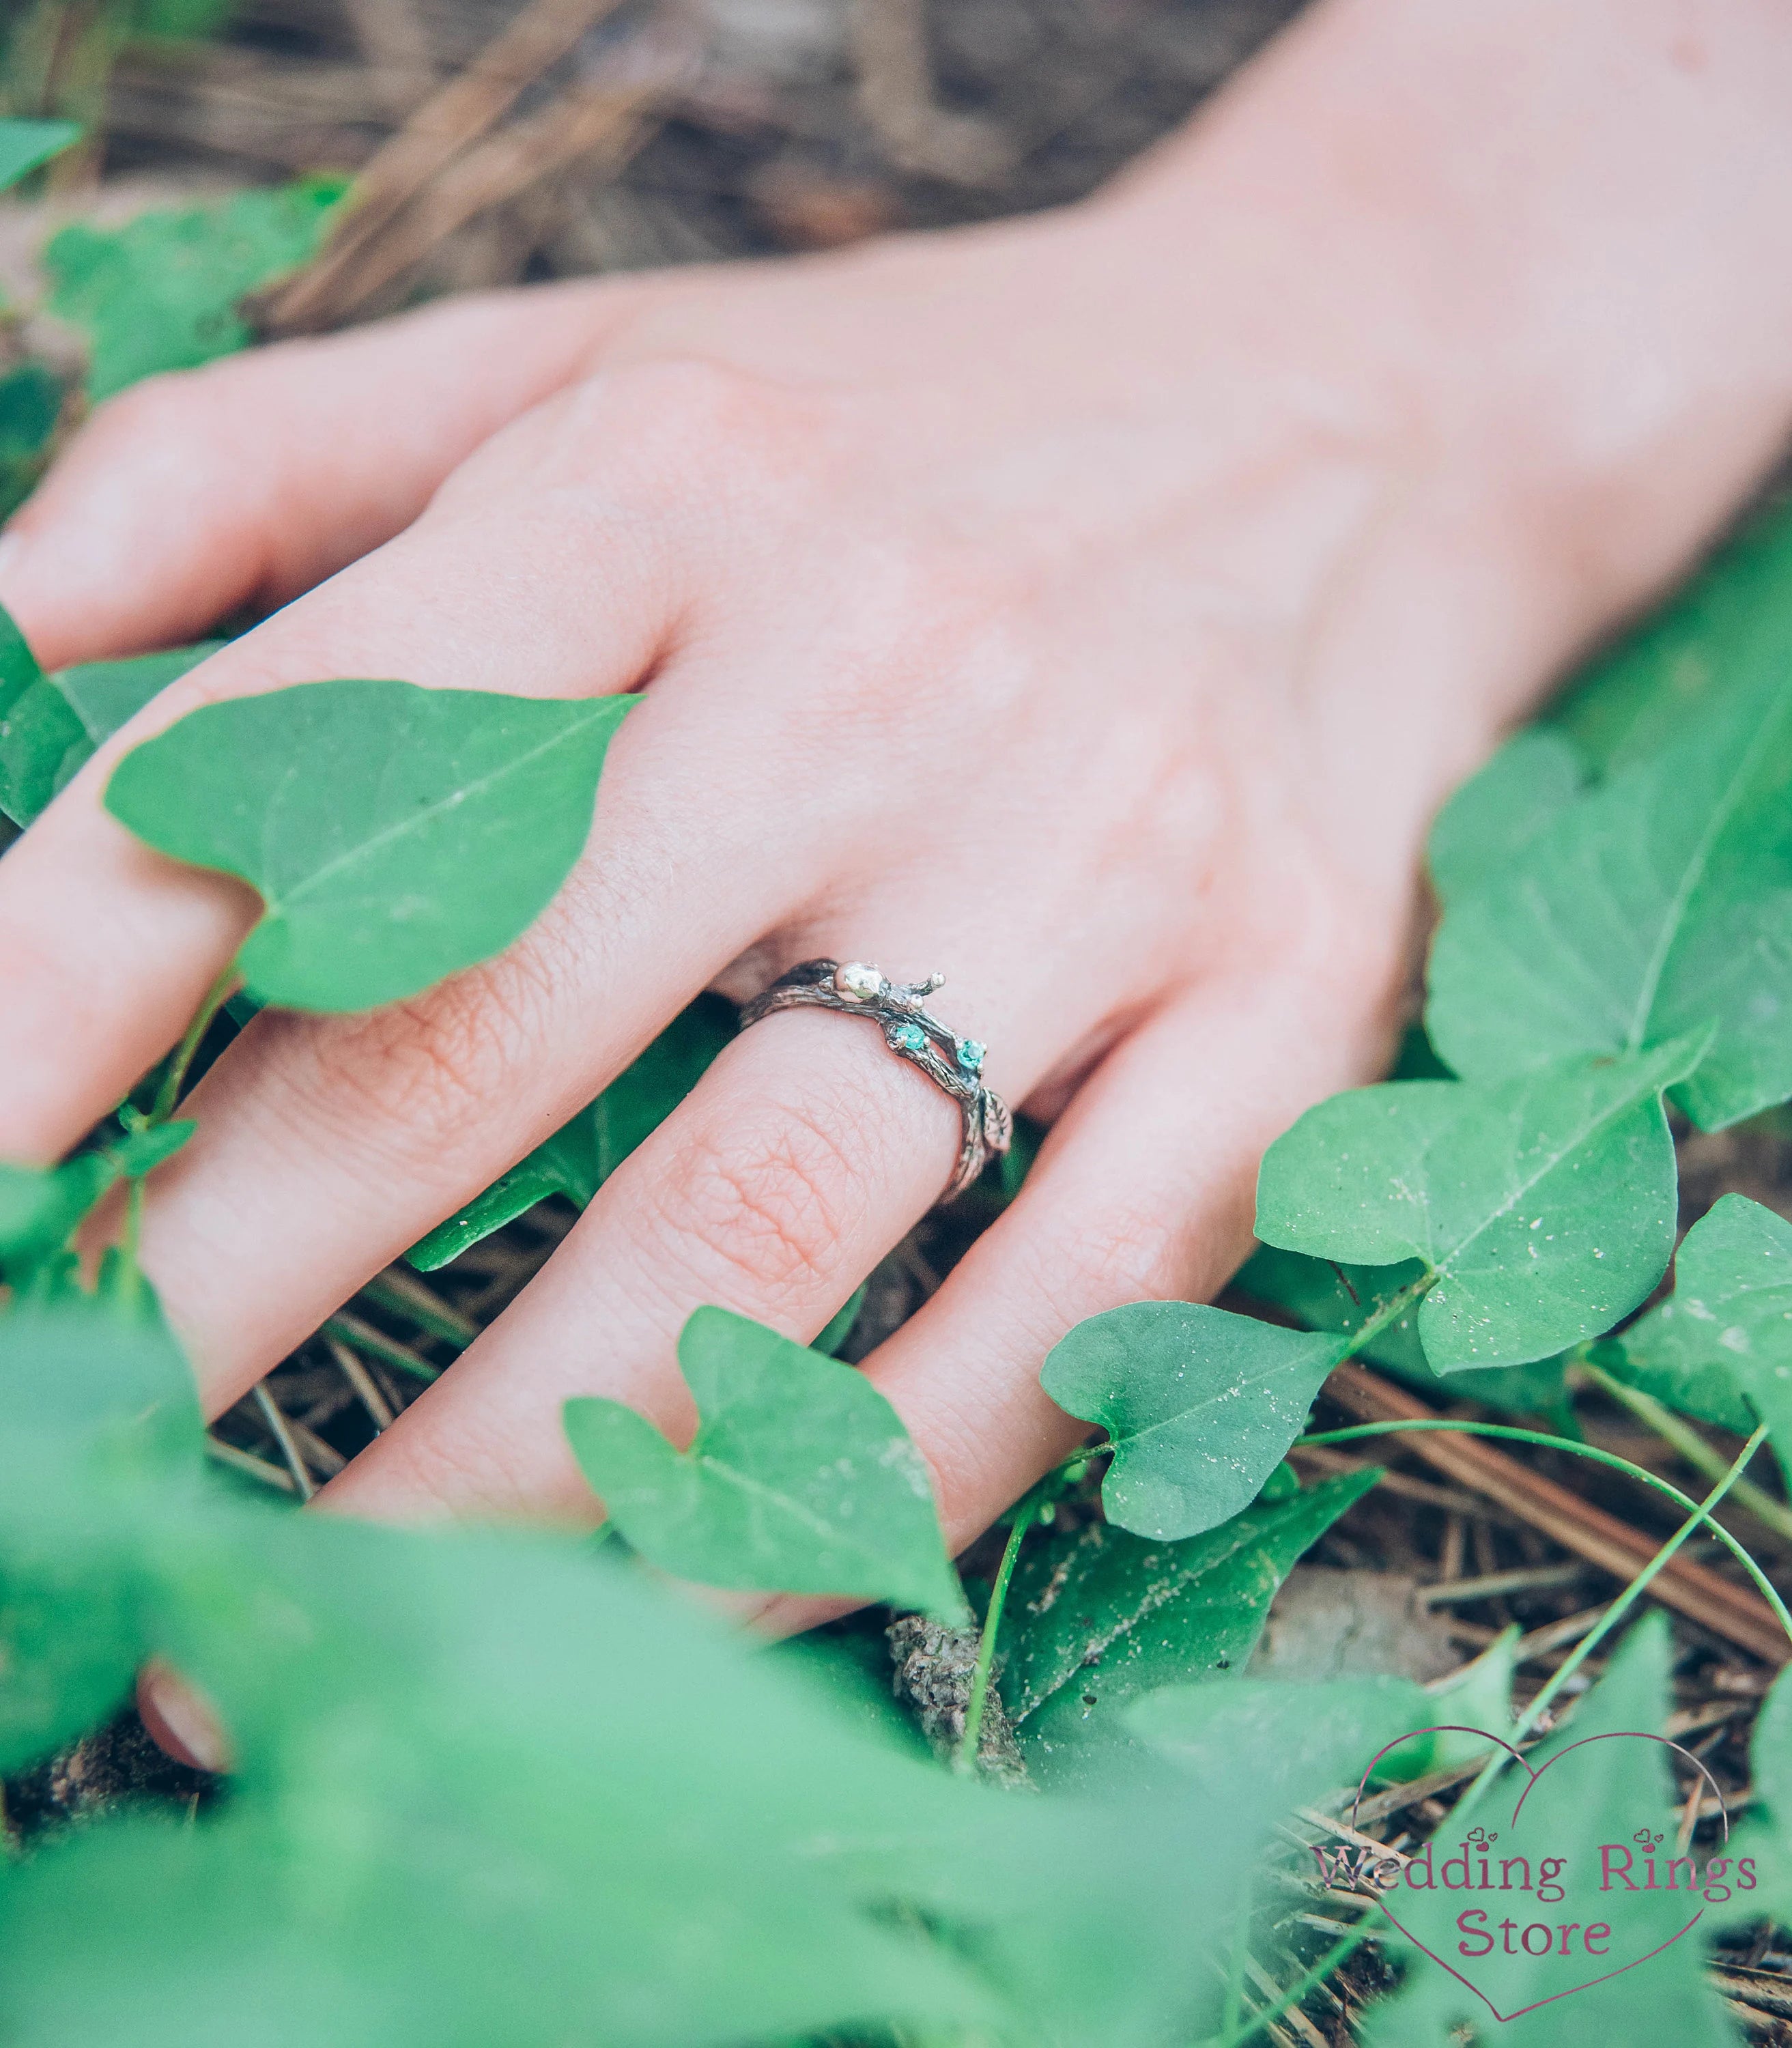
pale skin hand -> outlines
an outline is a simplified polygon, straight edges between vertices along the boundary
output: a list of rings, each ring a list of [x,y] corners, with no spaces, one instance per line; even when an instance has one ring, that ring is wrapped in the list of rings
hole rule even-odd
[[[1378,1070],[1410,972],[1422,836],[1436,805],[1578,646],[1675,569],[1768,460],[1787,416],[1792,328],[1783,107],[1792,43],[1763,9],[1669,3],[1439,11],[1413,0],[1336,0],[1292,34],[1164,157],[1097,204],[1057,216],[794,264],[491,298],[142,387],[102,411],[0,552],[0,592],[52,663],[178,641],[252,595],[295,601],[165,696],[93,763],[0,866],[0,1157],[48,1161],[70,1146],[176,1039],[254,915],[244,892],[150,855],[99,807],[118,754],[204,700],[338,674],[557,695],[647,688],[614,747],[587,858],[542,923],[499,962],[370,1018],[261,1018],[191,1098],[200,1135],[150,1190],[142,1256],[220,1410],[351,1292],[590,1098],[704,987],[744,996],[793,961],[823,952],[948,978],[937,1013],[990,1045],[990,1083],[1056,1123],[1027,1189],[922,1312],[867,1363],[930,1461],[951,1541],[966,1542],[1082,1434],[1040,1391],[1040,1360],[1073,1322],[1127,1300],[1209,1295],[1246,1250],[1259,1154],[1307,1104]],[[956,1146],[956,1111],[862,1025],[786,1014],[743,1035],[681,1111],[611,1179],[528,1292],[324,1497],[369,1515],[595,1512],[557,1427],[568,1394],[619,1396],[677,1435],[693,1425],[672,1340],[692,1307],[716,1301],[809,1338],[938,1194]]]

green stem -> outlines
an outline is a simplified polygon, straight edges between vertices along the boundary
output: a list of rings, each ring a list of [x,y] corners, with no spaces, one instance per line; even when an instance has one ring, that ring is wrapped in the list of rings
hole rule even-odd
[[[1580,1371],[1607,1396],[1628,1410],[1708,1480],[1722,1480],[1728,1468],[1720,1453],[1665,1404],[1643,1390],[1630,1387],[1588,1360],[1577,1360]],[[1732,1499],[1777,1534],[1792,1542],[1792,1509],[1744,1476],[1729,1489]]]
[[[1437,1276],[1433,1273],[1424,1274],[1385,1301],[1356,1332],[1349,1333],[1349,1343],[1340,1361],[1356,1356],[1385,1330],[1398,1321],[1421,1300]]]
[[[149,1128],[168,1122],[179,1100],[186,1076],[209,1027],[235,986],[237,977],[234,960],[213,983],[164,1071],[149,1118]]]
[[[1031,1516],[1017,1516],[1012,1524],[991,1594],[982,1628],[963,1736],[956,1759],[956,1768],[964,1772],[975,1770],[999,1629],[1011,1577]]]
[[[1573,1440],[1515,1426],[1445,1418],[1417,1418],[1363,1424],[1300,1437],[1291,1448],[1317,1447],[1396,1433],[1437,1431],[1492,1437],[1528,1442],[1590,1460],[1619,1472],[1667,1496],[1678,1506],[1702,1520],[1701,1504],[1659,1476],[1614,1453]],[[1769,1578],[1737,1538],[1713,1521],[1708,1525],[1748,1573],[1791,1639],[1792,1615]],[[1758,1431],[1746,1454],[1751,1459],[1762,1437]]]
[[[1732,1488],[1768,1435],[1766,1424],[1758,1428],[1703,1503],[1687,1503],[1693,1510],[1689,1519],[1659,1548],[1652,1559],[1633,1577],[1594,1627],[1542,1687],[1522,1715],[1509,1740],[1515,1745],[1530,1733],[1571,1678],[1600,1643],[1635,1606],[1651,1582],[1701,1525],[1718,1528],[1709,1519],[1712,1510]],[[1495,1753],[1472,1784],[1458,1808],[1464,1808],[1478,1798],[1511,1758],[1503,1751]],[[1792,1623],[1776,1596],[1772,1596],[1781,1619],[1792,1635]]]

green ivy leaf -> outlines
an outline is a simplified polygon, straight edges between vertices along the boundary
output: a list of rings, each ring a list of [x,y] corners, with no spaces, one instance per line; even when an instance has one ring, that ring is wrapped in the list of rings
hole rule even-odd
[[[1697,1934],[1672,1938],[1703,1903],[1683,1888],[1646,1890],[1635,1832],[1647,1826],[1672,1856],[1679,1816],[1666,1752],[1652,1741],[1597,1739],[1658,1732],[1668,1712],[1671,1645],[1663,1616],[1654,1613],[1635,1627],[1569,1724],[1529,1755],[1531,1767],[1546,1774],[1515,1814],[1522,1778],[1507,1772],[1472,1809],[1460,1805],[1433,1840],[1433,1872],[1460,1844],[1472,1818],[1499,1833],[1498,1856],[1559,1857],[1564,1899],[1547,1904],[1531,1897],[1396,1886],[1387,1895],[1391,1909],[1432,1952],[1456,1959],[1463,1935],[1456,1918],[1465,1908],[1484,1910],[1495,1950],[1472,1961],[1472,1978],[1502,2012],[1514,2015],[1524,2048],[1571,2048],[1637,2035],[1697,2048],[1735,2048],[1721,2002],[1705,1980],[1702,1947]],[[1370,2009],[1361,2027],[1368,2048],[1448,2048],[1468,2029],[1490,2031],[1488,2008],[1472,1990],[1405,1942],[1398,1943],[1408,1967],[1398,1992]],[[1611,1929],[1610,1963],[1635,1965],[1597,1981],[1597,1963],[1583,1953],[1565,1960],[1554,1949],[1557,1926],[1603,1923]],[[1552,1953],[1504,1954],[1498,1923],[1509,1914],[1519,1924],[1550,1923]],[[1631,1850],[1638,1890],[1600,1889],[1601,1844]]]
[[[1186,1767],[1228,1767],[1247,1775],[1274,1771],[1287,1748],[1295,1747],[1308,1759],[1313,1782],[1330,1786],[1353,1782],[1383,1743],[1403,1729],[1420,1728],[1435,1716],[1432,1700],[1422,1686],[1398,1677],[1368,1674],[1336,1678],[1318,1684],[1248,1678],[1221,1685],[1166,1685],[1135,1701],[1123,1717],[1131,1731],[1158,1752]]]
[[[1350,1348],[1341,1337],[1297,1332],[1208,1306],[1177,1302],[1140,1302],[1105,1312],[1076,1325],[1049,1354],[1040,1376],[1044,1390],[1068,1414],[1105,1427],[1115,1449],[1103,1487],[1103,1507],[1110,1520],[1139,1534],[1173,1542],[1216,1527],[1247,1507],[1300,1431],[1321,1384]]]
[[[1751,1743],[1751,1775],[1759,1806],[1748,1825],[1732,1835],[1728,1869],[1716,1874],[1729,1886],[1729,1899],[1720,1898],[1709,1881],[1704,1893],[1716,1920],[1751,1924],[1769,1916],[1782,1924],[1792,1920],[1792,1665],[1775,1679],[1759,1709]]]
[[[1456,789],[1433,824],[1426,851],[1430,874],[1438,895],[1447,903],[1503,875],[1512,861],[1581,793],[1586,778],[1581,756],[1566,736],[1545,726],[1523,730],[1507,743],[1482,770]]]
[[[20,628],[4,607],[0,607],[0,719],[5,718],[17,700],[41,680],[43,673]]]
[[[1433,1280],[1418,1310],[1418,1330],[1427,1360],[1436,1371],[1530,1363],[1601,1332],[1648,1295],[1672,1253],[1676,1205],[1675,1160],[1660,1092],[1694,1068],[1706,1042],[1702,1034],[1625,1059],[1572,1060],[1487,1088],[1451,1082],[1391,1083],[1337,1096],[1309,1111],[1265,1156],[1259,1186],[1258,1235],[1285,1248],[1369,1266],[1417,1259]]]
[[[37,673],[0,704],[0,809],[21,827],[32,823],[92,755],[98,746],[173,681],[216,651],[222,642],[208,642],[141,657],[80,665],[48,674]]]
[[[1495,1082],[1575,1053],[1635,1052],[1716,1022],[1711,1049],[1675,1096],[1701,1127],[1715,1131],[1786,1098],[1792,1084],[1792,817],[1784,797],[1792,778],[1792,673],[1782,664],[1760,686],[1723,697],[1683,739],[1556,813],[1490,883],[1451,903],[1431,951],[1427,1029],[1444,1059],[1465,1079]]]
[[[700,1308],[679,1336],[678,1359],[702,1420],[688,1452],[680,1453],[639,1414],[619,1402],[587,1397],[565,1404],[565,1426],[579,1463],[624,1538],[656,1566],[696,1582],[738,1589],[850,1595],[921,1610],[956,1623],[968,1614],[944,1544],[927,1469],[893,1408],[863,1375],[750,1320],[717,1308]]]
[[[0,522],[8,518],[28,496],[47,465],[49,449],[60,415],[64,398],[63,386],[43,363],[27,362],[0,376]]]
[[[469,1204],[432,1232],[405,1255],[421,1272],[437,1270],[544,1199],[560,1194],[583,1208],[610,1175],[683,1101],[737,1029],[734,1008],[719,997],[704,995],[687,1009],[595,1100]]]
[[[134,1511],[143,1483],[160,1478],[184,1505],[199,1472],[202,1424],[192,1376],[158,1314],[122,1317],[106,1301],[71,1293],[50,1309],[29,1302],[0,1316],[0,1770],[13,1771],[76,1736],[122,1702],[144,1647],[133,1574],[112,1557],[96,1560],[83,1538],[92,1522],[91,1495],[102,1486],[122,1518]]]
[[[1274,1596],[1295,1562],[1380,1476],[1375,1469],[1336,1476],[1274,1502],[1259,1501],[1220,1527],[1177,1543],[1153,1542],[1104,1522],[1028,1539],[1010,1587],[999,1645],[1002,1693],[1033,1775],[1046,1786],[1105,1780],[1132,1751],[1122,1727],[1122,1709],[1143,1693],[1169,1683],[1242,1670],[1255,1647]]]
[[[504,949],[545,907],[584,847],[607,746],[636,696],[549,700],[385,681],[326,681],[206,706],[133,751],[112,773],[107,808],[142,839],[172,857],[239,876],[262,894],[265,913],[238,956],[248,993],[260,1003],[312,1011],[358,1011],[406,998]]]
[[[90,343],[88,390],[97,401],[152,374],[196,367],[242,348],[254,338],[238,309],[242,299],[307,262],[321,245],[347,181],[333,176],[308,178],[277,189],[244,191],[218,204],[145,213],[118,228],[99,228],[79,222],[61,230],[46,246],[41,260],[52,284],[47,310],[82,328]]]
[[[1792,507],[1782,504],[1752,521],[1682,591],[1588,669],[1550,716],[1597,776],[1604,778],[1654,757],[1693,729],[1732,696],[1786,674],[1792,662]]]
[[[0,191],[10,187],[78,141],[82,131],[75,123],[56,120],[0,119]]]
[[[1782,1466],[1792,1479],[1792,1224],[1759,1204],[1734,1193],[1725,1196],[1686,1234],[1676,1255],[1674,1291],[1619,1339],[1624,1362],[1619,1375],[1674,1407],[1742,1434],[1750,1434],[1753,1425],[1737,1397],[1739,1391],[1768,1425]]]

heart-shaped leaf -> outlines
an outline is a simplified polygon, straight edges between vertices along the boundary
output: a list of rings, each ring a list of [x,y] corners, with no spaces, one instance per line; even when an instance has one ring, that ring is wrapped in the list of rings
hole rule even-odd
[[[1724,1197],[1689,1232],[1676,1254],[1674,1292],[1623,1335],[1623,1377],[1675,1407],[1746,1435],[1752,1425],[1737,1399],[1738,1391],[1769,1426],[1773,1444],[1789,1476],[1792,1478],[1792,1224],[1761,1204],[1733,1193]]]
[[[583,1208],[617,1166],[679,1106],[736,1030],[734,1008],[717,996],[704,995],[685,1010],[600,1096],[461,1210],[434,1229],[405,1255],[419,1271],[434,1271],[549,1196],[563,1195]]]
[[[193,367],[246,347],[253,336],[239,308],[244,297],[305,263],[319,249],[346,188],[346,180],[322,176],[303,179],[281,188],[242,190],[219,204],[142,213],[121,227],[100,227],[79,222],[61,230],[45,246],[41,261],[52,285],[48,310],[85,331],[90,346],[88,394],[97,401],[153,374]]]
[[[82,130],[74,123],[56,120],[0,119],[0,191],[7,188],[78,141]]]
[[[173,681],[216,651],[221,642],[209,642],[142,657],[80,665],[47,675],[33,669],[11,692],[6,690],[6,663],[0,654],[0,809],[21,826],[30,824],[92,754],[95,748]],[[11,627],[13,644],[22,649],[16,627]]]
[[[1220,1527],[1177,1543],[1148,1541],[1107,1522],[1035,1537],[1025,1547],[1010,1587],[1000,1641],[1003,1693],[1031,1774],[1044,1785],[1072,1784],[1110,1773],[1125,1743],[1119,1714],[1130,1701],[1158,1685],[1242,1671],[1256,1644],[1275,1594],[1297,1559],[1380,1476],[1373,1469],[1332,1477],[1276,1502],[1260,1500]]]
[[[1049,1354],[1040,1376],[1044,1390],[1067,1414],[1104,1425],[1115,1448],[1102,1490],[1108,1519],[1137,1534],[1173,1542],[1216,1527],[1249,1505],[1301,1428],[1321,1384],[1350,1348],[1346,1337],[1297,1332],[1208,1306],[1177,1302],[1139,1302],[1105,1312],[1076,1325]]]
[[[1581,793],[1586,770],[1577,748],[1564,735],[1545,726],[1521,731],[1452,796],[1433,826],[1427,847],[1428,867],[1438,894],[1447,902],[1501,876],[1509,863]]]
[[[968,1618],[963,1596],[944,1547],[927,1469],[891,1406],[862,1375],[748,1319],[716,1308],[700,1308],[689,1317],[679,1339],[678,1359],[702,1419],[688,1452],[679,1453],[642,1416],[619,1402],[587,1397],[565,1404],[565,1425],[576,1456],[623,1537],[653,1563],[684,1578],[727,1588],[849,1595],[925,1611],[954,1623]]]
[[[262,1003],[312,1011],[355,1011],[404,999],[502,950],[544,910],[584,847],[607,747],[635,696],[549,701],[383,681],[316,683],[205,706],[133,751],[112,773],[107,807],[147,843],[174,858],[239,876],[262,894],[265,913],[241,949],[238,963],[250,995]]]
[[[1602,779],[1655,756],[1690,731],[1735,693],[1753,688],[1792,665],[1792,511],[1782,502],[1750,521],[1679,593],[1588,669],[1550,715],[1596,777]]]
[[[1313,1255],[1374,1266],[1417,1258],[1433,1282],[1418,1311],[1418,1336],[1433,1371],[1529,1363],[1602,1332],[1650,1292],[1672,1252],[1676,1206],[1676,1166],[1660,1092],[1694,1068],[1706,1041],[1701,1034],[1627,1058],[1572,1060],[1489,1087],[1431,1081],[1386,1084],[1337,1096],[1308,1112],[1266,1154],[1259,1179],[1257,1232],[1267,1242]]]
[[[1761,684],[1717,704],[1680,740],[1557,813],[1489,882],[1451,903],[1431,952],[1427,1029],[1443,1059],[1465,1079],[1494,1082],[1574,1053],[1635,1052],[1716,1022],[1709,1051],[1675,1097],[1703,1129],[1716,1130],[1792,1095],[1792,668],[1782,660]]]
[[[47,466],[51,446],[62,412],[65,394],[61,380],[43,363],[28,361],[0,375],[0,521],[9,518],[29,495]]]

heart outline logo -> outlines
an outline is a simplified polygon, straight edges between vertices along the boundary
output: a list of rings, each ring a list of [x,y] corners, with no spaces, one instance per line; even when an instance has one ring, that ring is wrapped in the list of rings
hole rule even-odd
[[[1716,1799],[1724,1844],[1730,1833],[1727,1807],[1720,1786],[1702,1760],[1673,1740],[1643,1730],[1612,1730],[1565,1746],[1535,1769],[1512,1743],[1488,1730],[1464,1724],[1436,1724],[1408,1732],[1383,1745],[1366,1766],[1352,1805],[1350,1828],[1356,1833],[1357,1817],[1370,1778],[1380,1759],[1406,1743],[1426,1735],[1456,1732],[1476,1736],[1502,1750],[1526,1773],[1526,1782],[1513,1807],[1509,1825],[1515,1826],[1526,1801],[1543,1777],[1565,1757],[1602,1741],[1643,1740],[1675,1752],[1692,1765]],[[1496,2020],[1503,2024],[1625,1973],[1670,1948],[1699,1922],[1705,1909],[1703,1903],[1678,1930],[1649,1951],[1584,1982],[1555,1992],[1509,2013],[1502,2012],[1484,1991],[1402,1923],[1391,1909],[1384,1892],[1380,1898],[1381,1911],[1405,1937],[1481,2001]]]

